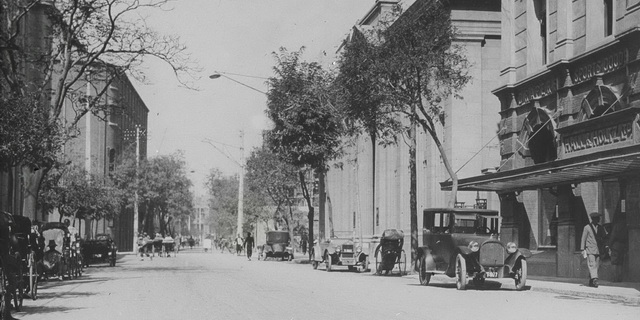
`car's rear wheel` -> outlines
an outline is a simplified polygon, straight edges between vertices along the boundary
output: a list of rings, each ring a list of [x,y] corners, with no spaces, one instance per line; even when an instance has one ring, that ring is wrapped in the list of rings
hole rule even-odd
[[[326,267],[326,271],[328,272],[332,271],[332,259],[331,255],[327,254],[326,262],[325,263]]]
[[[527,261],[524,259],[520,259],[520,267],[516,270],[514,275],[516,290],[519,291],[523,290],[525,288],[527,277]]]
[[[427,273],[426,268],[426,259],[424,256],[419,262],[419,280],[421,285],[426,286],[429,284],[432,275],[431,273]]]
[[[458,254],[456,258],[456,288],[459,290],[464,290],[466,289],[467,281],[467,275],[466,262],[464,258],[461,254]]]

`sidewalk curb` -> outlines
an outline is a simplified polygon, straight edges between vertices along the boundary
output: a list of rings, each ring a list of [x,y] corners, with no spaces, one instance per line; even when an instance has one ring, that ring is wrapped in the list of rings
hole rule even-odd
[[[536,285],[528,287],[530,291],[551,293],[587,298],[600,299],[621,302],[626,304],[640,306],[640,296],[634,296],[615,294],[600,292],[588,292],[577,290],[566,289],[545,287],[543,286],[534,286]],[[593,288],[588,289],[598,290],[599,289]]]

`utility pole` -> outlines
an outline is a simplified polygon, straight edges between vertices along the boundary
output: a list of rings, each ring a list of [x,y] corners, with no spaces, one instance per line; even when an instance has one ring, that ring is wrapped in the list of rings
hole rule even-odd
[[[136,143],[136,157],[135,180],[134,206],[133,211],[134,215],[133,220],[133,243],[132,247],[135,254],[135,247],[137,242],[138,236],[138,219],[139,215],[138,208],[138,184],[139,182],[138,177],[138,173],[140,154],[140,142],[139,144],[140,136],[140,125],[136,125],[136,137],[135,135]]]
[[[244,177],[245,166],[244,155],[244,133],[241,129],[240,134],[240,138],[241,142],[240,147],[240,160],[239,183],[238,200],[237,229],[237,233],[241,238],[243,235],[243,224],[242,226],[244,220],[243,215],[243,199]]]

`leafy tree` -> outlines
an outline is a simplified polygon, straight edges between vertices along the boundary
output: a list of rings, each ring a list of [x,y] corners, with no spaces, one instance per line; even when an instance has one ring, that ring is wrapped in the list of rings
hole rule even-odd
[[[253,150],[246,163],[246,185],[251,192],[257,194],[259,198],[265,199],[265,208],[268,203],[273,210],[262,217],[262,221],[274,220],[276,229],[278,226],[278,222],[282,222],[293,238],[294,225],[298,222],[291,207],[294,205],[294,196],[296,187],[298,183],[298,172],[297,168],[283,161],[275,154],[264,145]]]
[[[218,169],[212,169],[206,180],[206,185],[210,195],[209,202],[209,206],[211,210],[211,216],[214,232],[218,235],[223,237],[227,236],[235,239],[235,233],[237,222],[238,189],[239,185],[237,176],[226,176]]]
[[[307,203],[309,224],[309,240],[313,241],[313,233],[314,209],[312,201],[312,193],[307,186],[305,174],[305,169],[310,168],[317,174],[322,182],[329,162],[340,154],[343,128],[338,111],[334,106],[335,92],[333,86],[334,77],[317,63],[300,61],[303,48],[296,52],[289,52],[282,47],[278,54],[274,53],[277,64],[273,67],[275,75],[268,80],[270,89],[267,94],[267,114],[274,124],[273,129],[265,133],[265,140],[270,149],[284,161],[298,168],[298,173],[302,194]],[[323,202],[320,206],[321,233],[324,219]],[[322,202],[322,192],[322,188],[320,196]]]
[[[113,175],[113,179],[118,187],[124,191],[125,202],[127,207],[132,208],[136,191],[141,205],[144,209],[139,212],[139,231],[150,233],[159,232],[164,235],[177,232],[172,227],[176,221],[182,221],[184,217],[192,215],[193,209],[193,195],[189,188],[193,185],[186,174],[186,164],[182,154],[179,152],[175,154],[159,156],[141,161],[137,170],[137,180],[135,162],[131,160],[125,161],[117,167]],[[159,225],[154,225],[157,220]]]
[[[365,104],[348,103],[349,109],[356,111],[351,113],[359,120],[369,133],[388,128],[397,128],[398,122],[389,127],[389,118],[378,119],[377,115],[382,111],[382,115],[399,115],[409,123],[401,130],[409,137],[410,169],[411,174],[410,191],[412,263],[415,263],[418,243],[417,224],[416,175],[416,129],[418,125],[431,137],[438,149],[446,169],[453,183],[449,206],[453,207],[456,200],[457,184],[458,180],[439,138],[436,123],[444,124],[446,117],[442,103],[452,98],[461,98],[457,93],[466,85],[470,78],[467,73],[469,65],[461,47],[455,44],[456,33],[451,23],[448,2],[428,1],[421,1],[412,6],[409,11],[403,12],[401,5],[396,6],[390,19],[384,19],[380,25],[362,38],[355,37],[343,56],[343,75],[346,79],[342,81],[350,97],[361,98],[368,93],[367,88],[373,91],[372,99],[364,100]],[[367,105],[372,109],[367,112]]]
[[[51,171],[43,183],[43,187],[40,191],[39,201],[40,207],[50,213],[56,208],[60,216],[60,221],[65,217],[86,221],[96,221],[102,219],[111,220],[115,218],[120,209],[122,199],[121,190],[117,189],[111,181],[95,175],[90,175],[82,168],[72,165],[65,166],[57,165]]]
[[[165,62],[175,73],[179,81],[189,87],[188,76],[196,70],[178,37],[161,35],[148,28],[142,13],[165,7],[169,0],[60,0],[54,1],[32,0],[0,0],[0,78],[0,96],[9,97],[18,103],[14,106],[39,104],[38,109],[47,110],[46,116],[25,118],[21,121],[2,122],[6,130],[27,137],[23,142],[33,144],[23,148],[32,151],[27,154],[10,149],[9,158],[22,164],[22,174],[26,190],[24,213],[28,216],[35,217],[36,195],[44,176],[53,164],[48,155],[55,154],[58,143],[40,143],[27,128],[46,128],[46,132],[55,136],[50,139],[55,140],[57,131],[64,140],[73,138],[78,133],[75,129],[79,120],[88,113],[101,117],[108,107],[105,96],[110,83],[126,74],[144,81],[144,73],[140,67],[144,57],[152,57]],[[66,123],[59,131],[55,130],[64,107],[73,109],[75,117]],[[86,83],[91,83],[91,95],[87,96]],[[27,33],[39,30],[45,34]]]

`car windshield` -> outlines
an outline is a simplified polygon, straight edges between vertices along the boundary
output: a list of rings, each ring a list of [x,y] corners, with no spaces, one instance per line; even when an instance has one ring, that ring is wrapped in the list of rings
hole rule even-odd
[[[498,233],[499,217],[495,216],[485,216],[480,214],[470,213],[459,213],[457,214],[445,212],[425,212],[423,222],[424,226],[424,230],[435,233],[456,233],[479,234],[491,234]]]

